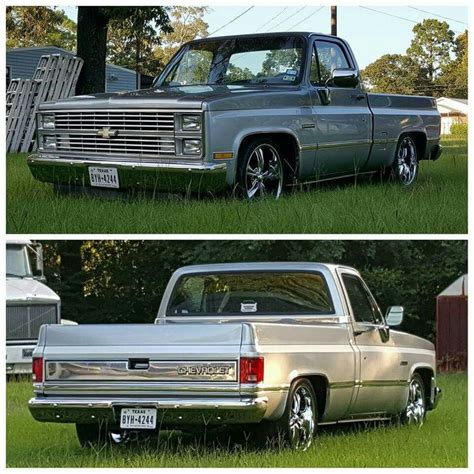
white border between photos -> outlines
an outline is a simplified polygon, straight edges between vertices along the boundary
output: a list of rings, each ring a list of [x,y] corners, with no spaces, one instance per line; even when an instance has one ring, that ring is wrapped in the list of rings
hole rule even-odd
[[[471,257],[474,257],[471,218],[469,218],[469,234],[390,234],[386,235],[374,234],[258,234],[160,234],[156,235],[124,234],[10,234],[10,238],[19,237],[37,240],[59,240],[66,239],[77,240],[90,239],[99,240],[103,239],[160,240],[326,240],[468,240],[468,272],[472,270]],[[5,66],[5,5],[21,6],[48,5],[62,6],[77,5],[130,5],[130,0],[100,1],[63,0],[53,1],[26,1],[22,0],[14,1],[8,0],[4,4],[0,26],[1,44],[1,63]],[[288,0],[235,0],[231,1],[217,0],[198,1],[174,0],[156,0],[149,3],[143,1],[138,3],[144,5],[208,5],[212,6],[265,5],[288,5]],[[2,192],[0,198],[0,212],[3,217],[1,225],[0,259],[2,271],[5,272],[6,212],[6,172],[1,174]],[[352,1],[325,0],[317,3],[321,5],[337,5],[346,6],[362,4],[376,6],[401,6],[415,3],[406,1],[398,2],[391,0],[365,0],[360,2]],[[469,6],[469,1],[456,1],[422,0],[416,2],[417,6]],[[474,415],[472,407],[474,400],[474,389],[468,370],[468,387],[469,425],[474,425]],[[6,466],[6,425],[4,420],[0,427],[0,439],[4,440],[0,452],[0,468]],[[473,91],[474,61],[471,56],[469,68],[469,97],[474,97]],[[5,156],[5,127],[1,127],[0,140],[2,156]],[[2,413],[6,413],[6,390],[0,390]],[[351,472],[359,469],[353,468],[331,468],[331,473]],[[0,95],[3,109],[5,106],[5,82],[2,81]],[[468,182],[473,183],[474,168],[471,162],[468,168]],[[468,209],[474,209],[474,192],[470,192],[468,198]],[[94,472],[124,472],[119,468],[107,469],[94,469]],[[198,470],[208,473],[223,472],[223,469],[209,468]],[[469,321],[469,341],[473,340],[474,323]],[[474,287],[474,278],[469,278],[468,293],[472,295]],[[473,350],[468,353],[468,366],[472,367],[474,360]],[[469,27],[473,24],[474,9],[470,7],[469,12]],[[469,127],[469,144],[473,143],[474,133],[473,127]],[[5,360],[5,346],[1,343],[0,360]],[[468,455],[472,452],[473,441],[468,436]],[[315,2],[297,0],[293,5],[304,5]],[[5,323],[0,325],[0,333],[5,341]],[[469,317],[473,314],[473,303],[469,300],[468,309]],[[5,380],[5,364],[1,364],[0,376]],[[398,473],[406,472],[406,468],[396,468],[391,471]],[[322,471],[326,468],[308,468],[309,472]],[[256,467],[245,470],[256,474],[260,472]],[[164,468],[159,471],[166,473],[179,469]],[[5,321],[5,305],[2,306],[1,319]],[[280,468],[269,468],[267,472],[275,472],[284,470]],[[470,162],[474,157],[469,146],[468,154]],[[5,301],[5,288],[2,284],[1,294]],[[48,472],[53,468],[42,468],[37,471]],[[236,472],[236,467],[224,471],[231,473]],[[26,473],[29,469],[17,469]],[[470,103],[469,112],[473,108]],[[471,54],[474,49],[470,47]],[[136,469],[142,471],[146,469]]]

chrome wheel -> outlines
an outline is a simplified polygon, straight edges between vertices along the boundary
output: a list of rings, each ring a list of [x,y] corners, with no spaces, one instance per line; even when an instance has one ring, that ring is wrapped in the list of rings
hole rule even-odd
[[[418,170],[418,163],[416,145],[411,137],[407,136],[402,141],[399,146],[397,157],[397,171],[398,177],[402,183],[407,186],[413,183],[416,178]]]
[[[408,401],[405,415],[407,423],[409,424],[413,423],[421,426],[424,421],[426,410],[425,403],[423,385],[417,377],[411,380],[409,387]]]
[[[282,192],[283,182],[283,173],[281,160],[278,152],[271,144],[260,144],[252,151],[246,165],[245,172],[245,186],[246,198],[251,199],[257,197],[272,196],[277,199]]]
[[[315,429],[315,418],[313,398],[308,388],[303,385],[296,389],[293,395],[289,423],[290,443],[293,448],[304,451],[308,448],[311,444]]]

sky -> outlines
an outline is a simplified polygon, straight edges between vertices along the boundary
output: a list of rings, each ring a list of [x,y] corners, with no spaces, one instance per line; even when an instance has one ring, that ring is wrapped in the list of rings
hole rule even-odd
[[[434,18],[447,22],[456,34],[464,31],[468,22],[468,8],[461,6],[433,6],[423,5],[418,7],[402,6],[398,7],[374,6],[338,6],[338,34],[350,43],[360,67],[363,68],[384,54],[405,53],[413,36],[412,29],[415,24],[427,18]],[[287,7],[280,5],[275,7],[263,6],[255,6],[232,23],[219,30],[214,36],[274,31],[308,31],[324,33],[330,33],[330,7],[318,5]],[[238,6],[212,6],[203,19],[209,24],[208,32],[212,33],[251,7],[240,5]],[[64,6],[63,8],[68,16],[76,22],[77,8]]]

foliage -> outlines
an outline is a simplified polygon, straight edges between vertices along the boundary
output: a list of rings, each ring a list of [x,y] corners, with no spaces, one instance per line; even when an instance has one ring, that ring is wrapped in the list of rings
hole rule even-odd
[[[427,84],[425,73],[418,63],[411,57],[399,54],[385,54],[365,68],[362,73],[363,77],[366,81],[366,86],[373,92],[399,94],[415,94],[421,84]]]
[[[68,18],[64,11],[55,7],[39,6],[32,7],[22,6],[8,6],[6,9],[6,46],[10,48],[44,46],[57,46],[71,51],[75,51],[76,31],[76,24]]]
[[[455,124],[451,125],[450,130],[451,134],[453,137],[467,139],[468,131],[468,123],[457,123],[459,124]]]
[[[62,297],[63,317],[82,323],[153,323],[165,287],[173,271],[188,264],[263,261],[329,261],[354,266],[362,272],[383,310],[393,304],[405,305],[407,318],[403,328],[424,337],[434,338],[435,297],[456,278],[467,271],[466,241],[309,241],[305,240],[283,241],[248,240],[218,241],[169,241],[106,240],[102,241],[50,241],[46,247],[47,262],[61,262],[47,265],[48,284]],[[65,257],[70,265],[65,266]],[[78,255],[71,255],[74,250]]]
[[[199,436],[187,436],[176,433],[161,433],[160,440],[153,438],[148,441],[132,442],[124,446],[101,447],[97,449],[80,449],[73,424],[51,423],[41,423],[34,420],[28,410],[27,403],[32,395],[31,381],[6,383],[6,463],[8,467],[37,468],[93,468],[189,468],[287,468],[344,467],[377,468],[398,467],[404,469],[418,467],[468,467],[468,374],[438,375],[437,380],[443,391],[443,397],[435,411],[429,412],[423,426],[373,423],[345,424],[334,426],[319,426],[316,437],[308,451],[295,453],[276,444],[265,449],[254,450],[243,439],[231,441],[225,431],[219,436],[214,435],[203,426]]]
[[[157,64],[164,67],[183,44],[197,38],[204,38],[208,36],[208,24],[203,20],[203,16],[210,11],[208,7],[192,6],[173,6],[170,12],[171,19],[170,24],[172,31],[164,33],[161,37],[159,44],[154,46],[152,55]],[[152,73],[157,74],[157,69]]]
[[[455,43],[455,49],[456,58],[452,61],[443,69],[439,78],[439,82],[443,88],[443,96],[468,99],[468,33],[467,30],[457,37]]]

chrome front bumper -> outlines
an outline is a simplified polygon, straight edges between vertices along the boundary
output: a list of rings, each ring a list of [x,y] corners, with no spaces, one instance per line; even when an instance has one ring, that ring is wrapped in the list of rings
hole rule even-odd
[[[33,176],[40,181],[75,187],[90,187],[88,167],[92,166],[97,167],[112,167],[118,170],[120,189],[143,189],[160,191],[177,192],[221,191],[227,187],[227,163],[185,162],[174,161],[166,162],[133,162],[108,160],[84,159],[84,157],[71,157],[42,154],[35,154],[28,157],[28,165]],[[111,189],[107,188],[94,188],[98,189]]]
[[[133,399],[80,399],[34,398],[29,401],[29,409],[32,415],[36,420],[44,422],[87,423],[108,422],[110,424],[118,424],[121,408],[131,407],[136,408],[158,408],[158,420],[161,425],[192,424],[218,424],[253,423],[261,421],[266,411],[268,399],[264,397],[248,397],[244,398],[196,399],[143,399],[139,398]]]

